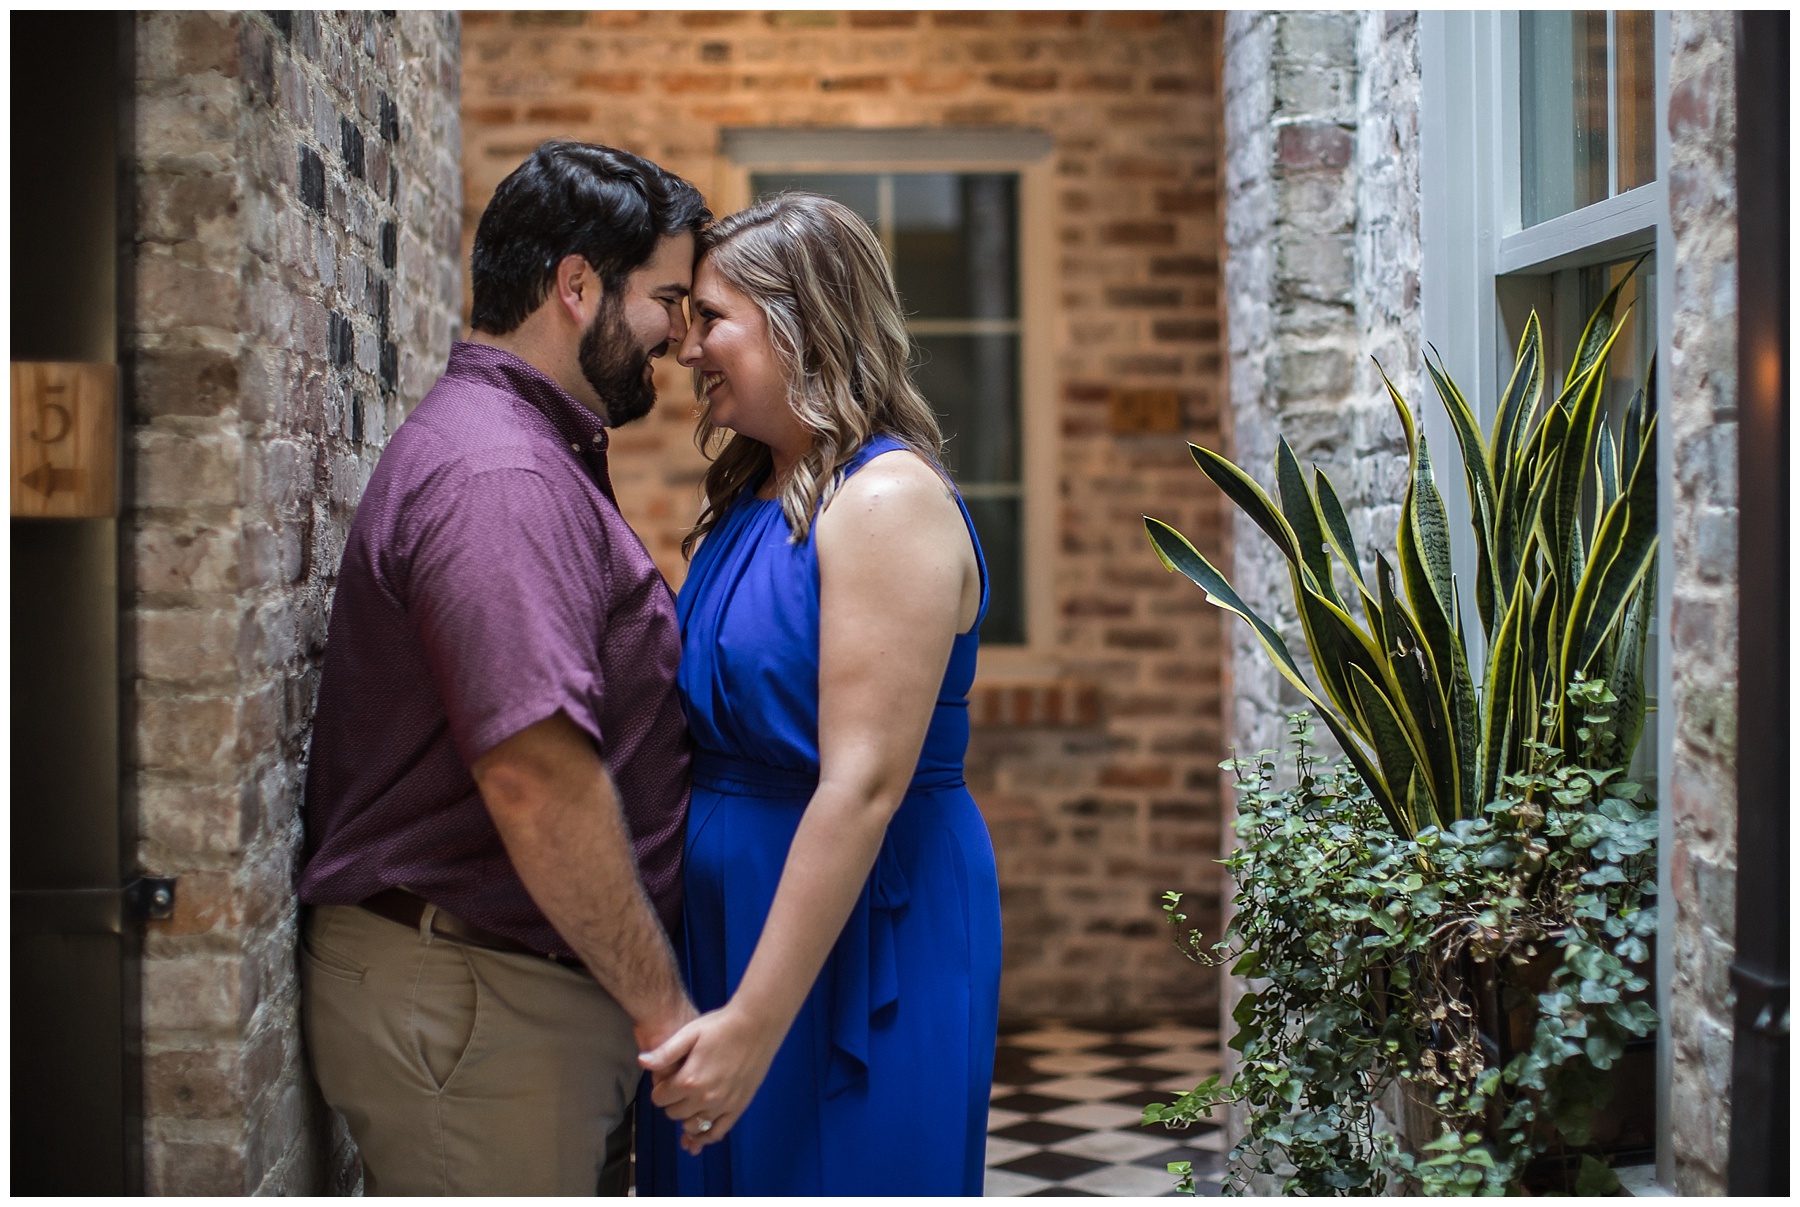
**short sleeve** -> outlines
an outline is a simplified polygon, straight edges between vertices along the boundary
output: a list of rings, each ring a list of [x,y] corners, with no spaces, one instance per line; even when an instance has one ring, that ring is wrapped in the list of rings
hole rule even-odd
[[[604,691],[600,647],[610,588],[602,557],[605,529],[583,499],[570,500],[534,468],[508,467],[473,473],[434,492],[411,545],[404,595],[405,609],[415,625],[460,755],[469,767],[504,740],[561,710],[604,747],[599,721]]]

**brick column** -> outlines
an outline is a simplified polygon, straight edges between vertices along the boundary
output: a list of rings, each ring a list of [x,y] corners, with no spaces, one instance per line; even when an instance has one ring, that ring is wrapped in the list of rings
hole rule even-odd
[[[1403,436],[1370,358],[1378,357],[1398,388],[1416,404],[1420,376],[1417,14],[1239,11],[1226,16],[1224,55],[1226,311],[1232,457],[1272,492],[1278,439],[1285,435],[1304,467],[1316,463],[1329,474],[1342,499],[1368,573],[1378,549],[1391,555],[1406,466]],[[1303,699],[1273,668],[1246,624],[1229,625],[1231,694],[1229,742],[1242,754],[1285,746],[1285,714],[1306,707]],[[1254,524],[1233,509],[1231,578],[1244,599],[1281,630],[1303,668],[1310,668],[1284,559]],[[1227,976],[1223,995],[1227,1016],[1244,986]]]
[[[458,19],[434,14],[163,14],[138,18],[136,321],[127,456],[134,486],[126,516],[129,708],[126,792],[139,813],[139,860],[145,872],[179,877],[176,917],[149,926],[142,962],[146,1189],[161,1194],[313,1193],[355,1182],[353,1156],[333,1134],[305,1072],[299,1030],[292,884],[306,749],[332,586],[355,502],[387,436],[442,366],[458,316]]]
[[[1360,493],[1345,470],[1355,437],[1358,323],[1354,296],[1357,217],[1357,18],[1350,14],[1241,12],[1227,16],[1225,61],[1226,181],[1226,302],[1234,460],[1272,489],[1277,438],[1285,434],[1302,461],[1325,465],[1342,492]],[[1302,707],[1302,699],[1268,664],[1247,625],[1229,625],[1234,693],[1231,741],[1243,753],[1281,745],[1284,714]],[[1284,561],[1255,526],[1233,510],[1234,583],[1248,602],[1284,631],[1296,655],[1305,658]]]
[[[1234,459],[1272,491],[1277,439],[1285,435],[1304,467],[1316,463],[1329,474],[1343,501],[1368,570],[1378,549],[1391,553],[1406,467],[1401,433],[1370,357],[1379,357],[1397,386],[1416,403],[1419,343],[1416,13],[1238,12],[1226,18],[1226,301]],[[1285,715],[1305,701],[1273,670],[1246,624],[1230,626],[1234,683],[1233,742],[1243,752],[1282,745]],[[1297,658],[1307,663],[1284,560],[1255,525],[1233,511],[1235,584],[1248,602],[1281,628]]]
[[[1735,20],[1731,12],[1671,13],[1669,204],[1674,242],[1672,331],[1667,448],[1673,451],[1672,531],[1665,533],[1659,573],[1672,576],[1672,708],[1676,735],[1661,802],[1673,817],[1672,875],[1660,924],[1675,945],[1668,1025],[1675,1053],[1670,1119],[1679,1193],[1723,1195],[1729,1149],[1732,1016],[1728,977],[1735,936],[1737,611],[1737,386]]]

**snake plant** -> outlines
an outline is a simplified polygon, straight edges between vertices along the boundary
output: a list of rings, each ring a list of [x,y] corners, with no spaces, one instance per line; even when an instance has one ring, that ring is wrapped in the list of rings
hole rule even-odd
[[[1510,776],[1526,771],[1534,742],[1571,750],[1585,734],[1585,710],[1569,699],[1569,684],[1603,679],[1619,702],[1610,757],[1626,766],[1644,726],[1644,653],[1653,600],[1657,536],[1654,358],[1615,436],[1604,410],[1608,362],[1625,317],[1614,314],[1628,272],[1590,317],[1560,391],[1546,403],[1544,342],[1535,311],[1528,319],[1491,431],[1485,438],[1466,399],[1440,363],[1425,362],[1460,447],[1476,549],[1474,605],[1486,638],[1487,660],[1477,679],[1467,648],[1445,510],[1425,439],[1406,401],[1382,373],[1405,435],[1410,467],[1395,548],[1397,568],[1378,552],[1366,576],[1341,501],[1327,476],[1314,466],[1310,485],[1286,439],[1278,445],[1274,499],[1245,471],[1217,452],[1190,444],[1196,464],[1274,543],[1288,563],[1295,604],[1319,684],[1311,686],[1279,632],[1245,603],[1220,572],[1170,524],[1145,516],[1152,545],[1165,566],[1189,577],[1217,604],[1247,620],[1276,667],[1309,700],[1401,836],[1479,815]]]

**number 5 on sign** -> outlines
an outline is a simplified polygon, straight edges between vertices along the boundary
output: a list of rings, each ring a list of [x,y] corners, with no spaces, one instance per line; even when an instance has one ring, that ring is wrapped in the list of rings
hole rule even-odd
[[[11,514],[15,517],[77,518],[113,516],[116,510],[117,422],[117,368],[110,364],[16,361],[11,363],[12,451]]]

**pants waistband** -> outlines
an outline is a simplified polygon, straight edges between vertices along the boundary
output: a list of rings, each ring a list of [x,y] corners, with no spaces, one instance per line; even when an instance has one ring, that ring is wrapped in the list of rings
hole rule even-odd
[[[430,926],[433,934],[464,944],[510,953],[533,955],[585,972],[586,966],[578,959],[537,951],[522,943],[476,926],[439,908],[434,908]],[[402,888],[394,887],[382,891],[358,903],[359,907],[384,918],[415,929],[419,927],[429,903],[421,897]]]

